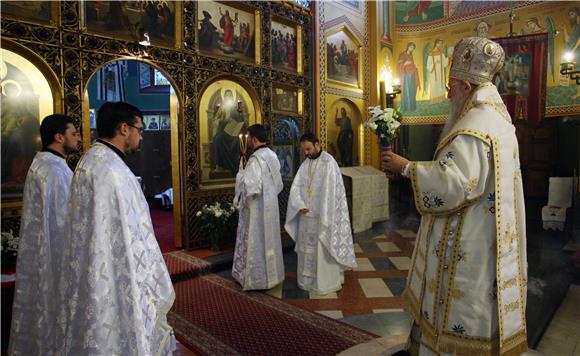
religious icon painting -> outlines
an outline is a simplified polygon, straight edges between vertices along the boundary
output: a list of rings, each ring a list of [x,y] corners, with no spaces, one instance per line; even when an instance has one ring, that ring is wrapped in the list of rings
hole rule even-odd
[[[159,126],[160,130],[170,130],[171,127],[170,122],[170,115],[168,114],[160,114],[159,117]]]
[[[354,103],[347,99],[339,99],[330,106],[330,111],[327,111],[327,124],[326,128],[327,132],[327,150],[336,160],[340,167],[358,166],[360,161],[359,148],[361,145],[360,130],[361,132],[361,116],[359,111]]]
[[[414,1],[400,1],[396,2],[396,23],[398,24],[407,25],[420,24],[437,20],[442,20],[445,16],[445,7],[444,2],[440,0],[436,1],[412,0]]]
[[[282,178],[293,178],[294,165],[293,146],[291,145],[285,145],[283,146],[273,146],[273,150],[276,154],[280,163],[280,171]]]
[[[89,109],[89,125],[91,129],[96,129],[96,113],[95,109]]]
[[[244,133],[247,127],[261,121],[260,112],[255,109],[254,103],[246,89],[236,82],[229,80],[218,80],[209,85],[202,94],[200,102],[199,124],[200,154],[205,154],[205,150],[209,147],[210,166],[205,168],[201,161],[202,173],[202,183],[227,183],[232,182],[239,169],[241,153],[241,147],[239,135]]]
[[[271,27],[272,49],[272,65],[276,68],[286,70],[297,71],[297,61],[302,60],[298,55],[298,39],[296,26],[289,26],[278,22],[272,21]]]
[[[284,88],[274,88],[274,93],[272,101],[273,105],[273,110],[278,111],[296,113],[298,112],[298,91]]]
[[[253,10],[234,7],[213,1],[202,1],[197,2],[198,20],[199,24],[197,28],[198,34],[199,49],[212,55],[230,57],[236,58],[249,61],[254,61],[256,49],[256,15]]]
[[[82,1],[80,6],[83,6],[83,25],[88,31],[113,37],[161,46],[173,48],[181,46],[181,1],[166,1],[154,0],[152,1]]]
[[[12,17],[25,20],[47,24],[54,24],[58,23],[59,3],[58,1],[3,1],[1,10],[2,12],[2,17]]]
[[[360,78],[361,72],[361,47],[356,39],[348,29],[344,28],[327,36],[326,50],[327,62],[327,77],[329,81],[333,81],[350,86],[361,87],[361,82]]]
[[[155,131],[159,130],[159,124],[160,118],[159,120],[159,115],[149,115],[145,114],[143,118],[143,126],[145,131]]]
[[[1,163],[1,191],[2,201],[19,200],[22,196],[25,181],[28,170],[36,154],[41,148],[41,141],[39,131],[42,118],[54,113],[56,100],[47,77],[38,67],[23,56],[15,52],[2,48],[0,52],[0,72],[2,95],[0,115],[1,121],[1,140],[2,144]]]

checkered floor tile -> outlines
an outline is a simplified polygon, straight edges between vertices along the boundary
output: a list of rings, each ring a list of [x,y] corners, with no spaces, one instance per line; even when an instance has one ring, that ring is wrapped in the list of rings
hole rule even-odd
[[[339,318],[376,313],[395,312],[401,312],[404,305],[400,296],[404,290],[416,233],[409,230],[388,231],[383,234],[368,232],[355,235],[355,251],[358,267],[351,271],[345,272],[345,282],[341,291],[322,296],[313,294],[302,290],[297,286],[296,275],[297,258],[295,251],[287,252],[284,256],[286,271],[286,279],[282,285],[267,292],[273,296],[283,299],[289,303],[320,313],[332,318]]]

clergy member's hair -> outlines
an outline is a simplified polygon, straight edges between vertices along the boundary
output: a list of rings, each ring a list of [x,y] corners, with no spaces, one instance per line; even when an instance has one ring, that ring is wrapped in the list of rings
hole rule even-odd
[[[314,145],[317,143],[319,143],[319,141],[318,137],[314,134],[310,132],[303,134],[300,139],[300,142],[310,142]]]
[[[54,138],[57,133],[64,134],[66,130],[69,123],[74,125],[73,119],[68,116],[60,114],[54,114],[48,116],[44,118],[40,126],[40,134],[42,142],[42,147],[45,148],[54,142]]]
[[[143,114],[138,108],[130,104],[123,102],[105,102],[99,109],[97,115],[97,124],[96,122],[98,136],[102,138],[111,138],[115,137],[117,128],[123,122],[129,125],[135,125],[137,121],[136,117],[139,117],[142,122],[143,118]]]
[[[254,137],[258,140],[263,143],[266,143],[268,138],[266,129],[263,125],[259,124],[255,124],[248,127],[247,131],[250,137]]]

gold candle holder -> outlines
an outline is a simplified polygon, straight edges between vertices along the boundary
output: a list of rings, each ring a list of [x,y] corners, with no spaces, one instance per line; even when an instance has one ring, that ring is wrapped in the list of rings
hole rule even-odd
[[[240,157],[242,164],[242,166],[244,169],[247,163],[247,144],[248,134],[239,134],[240,147],[240,151],[241,155]]]

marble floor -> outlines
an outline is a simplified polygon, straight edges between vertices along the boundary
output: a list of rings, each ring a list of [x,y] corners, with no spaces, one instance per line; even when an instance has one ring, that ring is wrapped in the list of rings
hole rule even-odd
[[[580,308],[577,307],[580,305],[580,285],[571,285],[564,300],[558,309],[554,317],[551,321],[547,329],[544,333],[537,348],[538,351],[546,355],[572,355],[576,356],[580,355]]]
[[[289,303],[347,323],[383,337],[403,335],[409,332],[412,322],[408,313],[403,310],[403,304],[400,296],[404,288],[418,224],[417,217],[408,217],[397,224],[393,221],[374,225],[374,229],[354,235],[355,249],[358,267],[345,273],[345,282],[341,291],[324,295],[315,295],[299,289],[296,282],[296,270],[297,260],[292,241],[284,240],[284,259],[287,279],[275,289],[264,292]],[[561,355],[579,355],[580,350],[578,326],[569,324],[580,319],[576,313],[571,321],[559,321],[559,314],[570,314],[566,302],[562,303],[565,297],[575,300],[572,305],[580,303],[578,296],[579,274],[571,262],[573,253],[562,250],[569,240],[567,234],[543,231],[538,223],[529,222],[527,239],[529,271],[528,307],[526,314],[530,354]],[[221,268],[214,268],[214,272],[230,279],[231,258],[226,254],[212,256],[202,256]],[[561,328],[566,328],[567,333],[562,336]],[[557,310],[561,304],[563,311]]]

